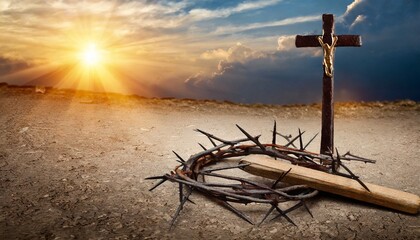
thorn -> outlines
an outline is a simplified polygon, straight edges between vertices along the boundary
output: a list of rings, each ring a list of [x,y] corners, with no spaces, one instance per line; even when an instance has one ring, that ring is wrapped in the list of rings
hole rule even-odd
[[[305,150],[316,137],[317,137],[319,133],[318,133],[313,136],[315,137],[311,137],[313,138],[304,146],[303,150]]]
[[[295,210],[302,206],[303,204],[300,200],[298,203],[291,207],[285,210],[284,213],[286,214]]]
[[[302,134],[300,128],[298,128],[299,136],[299,137],[300,150],[303,150],[303,143]]]
[[[255,225],[250,218],[245,215],[241,212],[235,208],[230,204],[226,201],[221,200],[223,201],[220,202],[224,204],[223,205],[232,211],[236,214],[241,218],[248,222],[249,223],[253,225]]]
[[[337,173],[337,170],[336,161],[333,157],[332,159],[331,166],[332,173],[335,173],[333,174]]]
[[[287,147],[290,145],[291,145],[295,146],[293,144],[295,140],[296,142],[296,138],[297,139],[306,132],[304,130],[302,133],[295,137],[290,141],[289,142],[289,143],[284,146]]]
[[[186,165],[186,163],[179,160],[176,160],[177,162],[184,166]]]
[[[312,218],[314,218],[313,214],[312,213],[308,207],[305,201],[306,200],[301,200],[302,203],[307,212],[309,213]]]
[[[354,175],[350,170],[350,169],[346,167],[343,163],[339,162],[340,165],[350,174],[352,179],[356,180],[363,188],[370,192],[369,188],[360,180],[358,176]]]
[[[329,151],[329,155],[331,158],[331,167],[332,173],[336,174],[340,172],[337,171],[339,166],[340,166],[339,164],[337,165],[335,164],[339,161],[335,159],[334,158],[334,157],[332,153],[330,152]]]
[[[337,156],[337,160],[338,164],[341,164],[341,158],[337,148],[335,148]]]
[[[274,189],[275,189],[275,188],[278,183],[279,182],[290,172],[292,168],[291,168],[287,171],[282,173],[279,177],[274,183],[271,188]]]
[[[215,148],[217,145],[213,140],[213,139],[207,136],[210,141]]]
[[[258,137],[255,138],[253,137],[247,132],[237,124],[236,125],[243,134],[244,132],[244,135],[246,135],[248,139],[255,143],[257,145],[264,151],[266,150],[264,146],[258,141]]]
[[[276,127],[276,121],[274,120],[273,134],[272,137],[272,144],[275,145],[276,143],[276,134],[277,136]]]
[[[343,156],[342,154],[342,157],[346,158],[347,155],[351,157],[352,158],[345,159],[348,160],[353,160],[362,161],[366,163],[376,163],[376,160],[369,159],[355,155],[350,153],[350,151],[346,152]]]
[[[185,161],[181,156],[180,158],[180,154],[179,156],[175,151],[171,151],[180,159],[181,162],[185,162]]]
[[[338,170],[338,169],[340,165],[338,164],[336,163],[338,163],[338,159],[335,159],[333,154],[330,148],[328,146],[328,152],[325,153],[330,156],[331,160],[332,173],[337,174],[335,173],[339,173]]]
[[[158,183],[148,190],[151,191],[152,191],[156,188],[162,184],[166,181],[167,181],[166,177],[165,179],[161,179]]]
[[[230,142],[224,140],[213,135],[199,129],[196,129],[194,130],[200,133],[201,133],[206,136],[210,139],[213,139],[221,142],[225,144],[230,144]],[[214,141],[211,140],[214,146],[218,146],[214,143]]]
[[[169,230],[172,230],[174,224],[176,219],[178,216],[182,208],[182,204],[180,204],[177,209],[174,216],[173,217],[171,221],[170,227]]]
[[[327,149],[331,155],[332,154],[334,153],[332,149],[329,147],[327,147]]]
[[[198,143],[203,150],[206,151],[207,149],[200,143]]]
[[[145,178],[145,180],[149,180],[162,179],[166,179],[166,177],[164,176],[153,176]]]
[[[196,131],[203,134],[204,135],[208,138],[214,147],[218,146],[217,145],[213,140],[212,138],[214,137],[214,136],[199,129],[195,129],[195,131]]]
[[[187,197],[187,201],[195,205],[196,205],[196,203],[188,198]]]
[[[186,194],[186,195],[182,200],[179,205],[173,218],[172,219],[170,226],[170,230],[171,230],[174,224],[176,219],[179,215],[180,212],[183,208],[183,206],[187,200],[189,196],[192,192],[192,189],[190,192]]]
[[[290,143],[290,138],[293,136],[290,135],[286,136],[288,135],[283,135],[280,133],[278,133],[276,134],[282,137],[289,143]],[[292,147],[296,148],[296,146],[292,143],[291,142]]]
[[[286,213],[281,210],[278,206],[275,206],[276,209],[279,213],[276,217],[271,220],[273,220],[279,216],[283,216],[287,221],[295,226],[297,226],[287,215]]]
[[[201,143],[198,143],[203,150],[206,151],[207,151],[207,147],[206,149]],[[215,157],[215,154],[212,152],[208,153],[213,157]]]
[[[184,196],[188,202],[192,203],[192,204],[196,205],[196,203],[188,198],[191,196],[191,195],[193,191],[193,188],[189,186],[187,186],[187,188],[189,191]]]
[[[259,227],[266,219],[271,213],[275,208],[274,203],[269,210],[265,215],[261,221],[257,226]]]
[[[291,207],[285,210],[283,213],[286,214],[293,211],[302,206],[302,202],[300,200],[298,203]],[[271,219],[270,221],[272,221],[283,215],[279,214],[278,215]]]

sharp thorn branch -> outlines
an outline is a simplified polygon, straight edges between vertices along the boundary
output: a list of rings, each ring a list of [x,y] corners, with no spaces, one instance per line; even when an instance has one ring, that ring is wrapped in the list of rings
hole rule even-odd
[[[201,143],[198,143],[203,150],[206,151],[207,151],[207,147],[206,149]]]
[[[189,195],[192,193],[192,189],[191,191],[187,193],[185,197],[183,198],[178,207],[175,214],[172,219],[170,226],[170,230],[171,230],[174,224],[176,219],[179,215],[180,211],[182,210],[185,203],[188,199]]]
[[[291,167],[288,171],[281,173],[279,177],[274,183],[271,188],[274,189],[275,189],[277,184],[290,172],[292,168]]]
[[[320,133],[317,133],[313,136],[315,137],[312,137],[308,143],[304,146],[303,150],[305,150],[312,142],[318,135]]]
[[[279,213],[279,215],[283,216],[288,222],[295,226],[297,226],[287,215],[286,213],[281,210],[278,206],[275,206],[276,209]]]
[[[297,209],[303,205],[303,202],[299,201],[298,203],[291,207],[285,210],[284,213],[286,214],[293,211]]]
[[[179,159],[181,162],[185,162],[185,160],[178,154],[174,151],[172,151]]]
[[[257,145],[264,151],[266,150],[264,146],[259,142],[258,137],[253,137],[247,132],[237,124],[236,125],[241,132],[245,135],[246,135],[248,139],[255,143]]]
[[[305,200],[301,200],[303,205],[306,210],[310,215],[313,219],[314,217],[312,213],[307,205]]]
[[[265,215],[261,221],[257,226],[259,227],[266,219],[272,212],[275,208],[275,207],[274,203],[269,210]]]
[[[275,145],[276,143],[276,138],[277,134],[276,127],[276,121],[274,120],[273,132],[272,139],[272,144]]]
[[[176,160],[177,162],[184,166],[185,166],[186,163],[179,160]]]
[[[166,181],[168,180],[166,179],[161,179],[160,181],[151,188],[150,187],[149,191],[152,191],[162,184]]]
[[[253,225],[255,225],[252,220],[240,211],[234,207],[226,201],[221,201],[222,204],[233,212],[238,216],[249,223]]]
[[[162,179],[166,179],[166,177],[164,176],[153,176],[145,178],[145,180],[149,180]]]
[[[216,147],[217,145],[213,140],[213,139],[208,136],[207,136],[211,143],[212,143],[213,147]]]
[[[209,139],[213,139],[223,143],[225,144],[229,144],[230,146],[231,142],[229,141],[227,141],[217,137],[213,135],[199,129],[196,129],[194,130],[203,134],[209,138]],[[213,141],[212,142],[214,146],[217,146]]]
[[[283,135],[280,133],[275,133],[285,139],[289,144],[290,142],[290,138],[293,136],[289,135]],[[291,146],[295,148],[297,147],[292,143],[291,142]]]
[[[363,188],[370,192],[370,189],[360,180],[358,176],[354,175],[350,170],[350,169],[346,167],[343,163],[339,162],[340,166],[341,166],[351,175],[352,179],[356,180]]]
[[[298,128],[299,136],[299,140],[300,150],[303,150],[303,141],[302,134],[300,128]]]
[[[299,137],[305,133],[305,131],[299,134],[299,135],[295,137],[291,140],[290,139],[289,143],[284,146],[287,147],[291,145],[295,147],[296,146],[292,144],[294,144],[294,140],[295,142]]]

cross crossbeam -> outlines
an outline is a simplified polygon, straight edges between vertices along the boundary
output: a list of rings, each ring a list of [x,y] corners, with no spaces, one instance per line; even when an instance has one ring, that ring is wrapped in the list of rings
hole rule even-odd
[[[338,35],[338,40],[335,46],[338,47],[359,47],[362,45],[361,36],[357,35]],[[297,35],[296,38],[295,44],[297,48],[306,47],[321,47],[321,46],[318,40],[319,35]]]

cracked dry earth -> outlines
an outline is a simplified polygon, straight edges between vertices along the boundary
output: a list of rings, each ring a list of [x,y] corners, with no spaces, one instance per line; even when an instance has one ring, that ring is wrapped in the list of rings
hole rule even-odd
[[[296,134],[298,127],[307,131],[303,137],[307,140],[320,130],[320,105],[299,106],[238,105],[220,102],[166,99],[146,99],[132,96],[110,95],[48,89],[45,94],[36,94],[33,88],[16,88],[1,86],[0,91],[0,239],[304,239],[420,239],[420,223],[418,215],[409,215],[347,199],[323,193],[307,202],[315,218],[302,209],[293,212],[288,215],[298,226],[293,226],[282,217],[255,228],[227,210],[197,194],[190,196],[196,205],[187,203],[176,222],[174,230],[168,231],[170,222],[179,202],[176,184],[166,183],[152,192],[147,191],[155,182],[143,180],[145,177],[170,172],[176,165],[176,158],[171,151],[175,150],[186,158],[200,150],[197,141],[209,146],[206,138],[192,130],[199,128],[228,139],[243,137],[234,124],[239,124],[252,134],[262,134],[262,142],[270,141],[272,123],[276,118],[279,132]],[[419,194],[420,164],[420,104],[410,101],[388,103],[358,103],[338,104],[336,111],[336,145],[341,152],[349,150],[355,154],[377,160],[377,164],[349,163],[350,168],[365,181]],[[237,206],[256,222],[260,221],[269,207],[255,204]],[[308,150],[318,151],[319,137]]]

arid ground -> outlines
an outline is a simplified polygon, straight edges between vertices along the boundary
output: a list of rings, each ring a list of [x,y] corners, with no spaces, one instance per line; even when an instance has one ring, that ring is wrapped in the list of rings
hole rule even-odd
[[[197,205],[187,204],[176,222],[173,230],[169,231],[169,224],[178,204],[177,186],[172,183],[166,183],[152,192],[147,191],[156,182],[144,180],[147,176],[158,175],[170,172],[177,164],[173,149],[185,158],[201,150],[197,142],[210,146],[206,138],[193,130],[197,127],[229,140],[244,136],[234,125],[238,124],[254,135],[262,134],[261,141],[270,141],[273,121],[277,120],[278,130],[284,133],[296,135],[298,127],[306,131],[304,137],[306,141],[320,130],[320,105],[277,106],[273,105],[242,105],[225,102],[164,99],[146,99],[141,97],[47,89],[45,94],[35,93],[34,88],[19,88],[1,85],[0,93],[0,239],[7,239],[371,239],[420,239],[420,221],[418,215],[410,215],[323,193],[308,202],[314,219],[302,208],[289,214],[297,226],[292,225],[282,218],[266,222],[259,227],[252,226],[224,208],[195,193],[190,197]],[[336,105],[335,143],[341,153],[349,150],[355,154],[377,160],[377,164],[349,163],[349,167],[365,181],[414,193],[420,195],[420,103],[406,100],[397,102],[341,103]],[[260,220],[269,207],[253,204],[241,207],[256,223]],[[318,137],[308,150],[318,151],[319,141]]]

